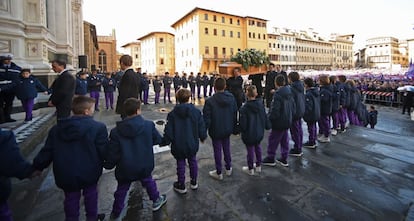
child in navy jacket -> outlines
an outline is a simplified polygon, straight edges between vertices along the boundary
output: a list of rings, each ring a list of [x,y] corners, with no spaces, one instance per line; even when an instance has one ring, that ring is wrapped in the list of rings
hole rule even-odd
[[[87,78],[87,73],[85,72],[79,72],[76,78],[76,84],[75,91],[75,95],[86,95],[88,91]]]
[[[108,136],[106,127],[103,123],[95,121],[92,116],[94,112],[94,99],[86,96],[78,96],[73,99],[72,108],[73,116],[64,119],[58,120],[57,125],[53,126],[49,132],[45,145],[35,158],[33,162],[33,167],[40,171],[47,168],[52,162],[56,185],[63,190],[65,195],[64,206],[66,220],[79,220],[79,201],[81,197],[81,192],[83,195],[87,220],[97,220],[98,215],[97,210],[98,200],[97,183],[102,173],[105,148],[108,142]]]
[[[203,116],[209,136],[211,137],[214,150],[215,165],[216,169],[209,172],[210,176],[221,181],[223,179],[222,168],[222,151],[224,156],[226,175],[230,176],[232,172],[230,146],[230,135],[235,132],[238,123],[237,120],[237,112],[238,110],[236,101],[233,95],[229,92],[225,91],[226,85],[226,80],[223,78],[217,78],[214,85],[216,93],[207,99],[203,108]]]
[[[296,107],[295,113],[293,116],[293,120],[292,125],[290,128],[290,133],[292,140],[294,143],[294,147],[289,151],[289,155],[299,157],[303,155],[302,149],[303,141],[302,116],[303,117],[305,110],[305,100],[304,85],[301,80],[298,72],[290,72],[288,76],[289,82],[291,82],[290,87],[295,101]]]
[[[155,76],[155,79],[152,80],[153,87],[155,95],[154,102],[155,104],[159,104],[160,94],[161,90],[162,82],[158,77],[159,76]]]
[[[106,106],[106,110],[110,109],[109,108],[109,107],[113,110],[114,97],[114,93],[116,89],[116,81],[114,77],[113,77],[111,73],[106,73],[105,77],[102,82],[102,85],[104,90]]]
[[[23,109],[24,109],[25,113],[25,122],[31,121],[32,119],[32,112],[34,105],[34,101],[38,94],[38,89],[46,94],[48,94],[47,88],[36,78],[31,75],[30,70],[31,69],[22,69],[20,78],[17,81],[15,90],[16,92],[16,97],[21,101]]]
[[[190,187],[194,190],[198,188],[197,178],[198,170],[196,155],[199,149],[199,139],[202,143],[207,138],[207,134],[204,121],[200,110],[194,107],[194,105],[188,102],[191,96],[191,92],[187,89],[182,88],[177,91],[176,96],[178,103],[171,112],[167,115],[167,121],[164,132],[164,144],[171,144],[171,152],[177,163],[177,182],[173,183],[174,190],[180,193],[186,193],[187,191],[185,185],[185,175],[186,159],[190,169],[190,179],[191,177]]]
[[[285,86],[285,77],[282,75],[278,75],[275,79],[275,85],[277,90],[275,91],[268,115],[270,121],[272,126],[272,129],[269,136],[268,141],[267,157],[263,161],[263,165],[272,166],[276,166],[275,157],[277,148],[280,143],[281,149],[281,158],[277,158],[277,162],[283,166],[287,167],[288,165],[287,161],[289,148],[289,141],[288,130],[292,124],[296,109],[296,105],[290,87]]]
[[[247,152],[247,166],[242,167],[242,171],[250,175],[254,175],[255,172],[261,173],[262,156],[262,152],[260,144],[264,136],[264,129],[270,129],[271,126],[266,114],[262,99],[260,98],[256,99],[257,95],[258,95],[257,91],[256,86],[252,85],[246,88],[246,93],[247,101],[240,109],[240,120],[239,118],[241,137],[243,142],[246,146]],[[256,155],[256,164],[254,168],[254,159]]]
[[[7,202],[11,192],[11,182],[10,177],[16,177],[20,179],[23,179],[28,177],[32,174],[33,170],[30,163],[25,160],[21,154],[14,135],[13,132],[0,129],[0,220],[11,221],[12,219],[12,215]]]
[[[303,144],[304,147],[311,148],[315,148],[317,147],[316,143],[317,137],[317,129],[316,122],[318,122],[320,118],[320,99],[319,88],[315,86],[313,79],[309,78],[304,79],[305,90],[306,88],[305,101],[305,109],[304,120],[307,124],[309,137],[308,141]]]
[[[127,116],[124,120],[117,122],[116,126],[110,133],[108,148],[105,165],[105,169],[113,169],[116,165],[115,173],[115,177],[118,183],[117,189],[114,195],[115,198],[111,215],[111,218],[118,218],[124,207],[124,200],[132,182],[136,181],[140,181],[143,187],[146,188],[149,197],[153,202],[153,211],[160,209],[166,202],[166,195],[160,195],[157,189],[156,183],[152,177],[152,172],[154,168],[154,160],[153,145],[160,144],[162,139],[153,122],[144,119],[141,115],[141,102],[135,98],[128,98],[123,104],[124,110]]]
[[[327,75],[323,75],[319,77],[320,92],[321,108],[321,116],[318,122],[319,128],[319,136],[318,141],[323,143],[327,143],[330,142],[330,116],[332,112],[332,99],[333,95],[332,89],[329,78]]]

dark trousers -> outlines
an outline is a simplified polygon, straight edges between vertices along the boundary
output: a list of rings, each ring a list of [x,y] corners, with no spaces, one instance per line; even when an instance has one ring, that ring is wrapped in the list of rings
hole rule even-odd
[[[195,181],[197,180],[198,172],[198,166],[196,157],[194,154],[194,156],[187,158],[188,166],[189,164],[190,175],[190,179]],[[185,159],[178,159],[176,160],[177,164],[177,180],[179,183],[184,184],[185,182],[185,173],[186,163]]]
[[[247,163],[249,170],[252,169],[253,169],[254,159],[256,155],[256,166],[260,166],[262,162],[262,152],[260,144],[255,144],[257,145],[248,145],[246,146],[247,152]]]
[[[125,205],[125,199],[131,185],[131,182],[124,183],[120,183],[118,180],[118,184],[117,189],[114,194],[114,201],[113,206],[112,213],[118,216],[120,215]],[[148,177],[140,180],[141,184],[146,190],[150,199],[154,202],[159,198],[159,193],[157,189],[156,183],[151,176]]]
[[[3,221],[13,221],[12,216],[12,214],[7,202],[8,201],[3,201],[5,202],[0,203],[0,220]]]
[[[290,126],[290,131],[291,137],[294,143],[294,148],[300,150],[302,150],[303,140],[303,136],[302,121],[303,120],[299,119],[295,121],[293,121],[291,128]]]
[[[114,97],[114,92],[105,92],[105,98],[106,108],[107,110],[110,106],[111,109],[113,109]]]
[[[79,217],[80,203],[79,203],[81,196],[81,191],[77,191],[73,192],[65,192],[64,207],[66,221],[78,221]],[[84,198],[84,202],[87,220],[97,220],[98,195],[97,188],[97,184],[83,189],[82,192]]]
[[[317,136],[317,129],[316,122],[307,122],[308,134],[309,134],[308,139],[309,144],[316,144]]]
[[[343,107],[339,110],[339,116],[340,116],[339,120],[340,122],[340,126],[341,130],[344,130],[346,126],[347,116],[347,109]]]
[[[217,173],[217,174],[221,174],[222,172],[222,151],[224,155],[225,168],[228,170],[231,168],[231,162],[230,143],[230,137],[226,137],[228,138],[218,139],[212,139],[212,141],[214,152],[215,165]]]
[[[194,100],[195,98],[195,87],[190,87],[191,95],[191,99]]]
[[[13,101],[15,97],[15,94],[13,93],[3,92],[1,93],[0,94],[0,105],[2,108],[3,115],[1,116],[0,117],[0,121],[2,118],[4,122],[5,119],[6,121],[11,119],[11,115],[13,106]]]
[[[201,86],[197,86],[197,94],[198,98],[201,98]]]
[[[168,101],[171,102],[170,96],[170,92],[171,88],[164,88],[164,103],[166,103],[166,99],[168,96]]]
[[[209,96],[212,96],[214,90],[214,86],[212,85],[210,85],[209,90]]]
[[[331,115],[332,119],[332,125],[333,123],[332,128],[334,129],[338,129],[340,124],[340,114],[339,110],[335,112],[334,111]]]
[[[143,100],[144,104],[148,104],[149,90],[150,89],[146,89],[144,90],[143,91]]]
[[[160,92],[155,92],[155,96],[154,100],[155,104],[158,104],[159,102],[160,96]]]
[[[208,87],[207,89],[208,85],[204,85],[203,87],[203,91],[204,97],[205,97],[209,96],[207,95]]]
[[[34,105],[34,99],[32,98],[33,99],[21,100],[22,106],[25,112],[25,121],[29,121],[32,120],[32,112]]]
[[[268,140],[268,145],[267,154],[270,158],[274,159],[276,155],[276,150],[280,143],[281,149],[281,158],[287,160],[289,149],[289,141],[288,130],[276,130],[272,129],[269,135]]]
[[[319,128],[319,134],[323,134],[325,137],[329,137],[330,133],[330,120],[329,115],[321,115],[321,116],[318,122]]]
[[[90,97],[91,97],[95,99],[95,110],[99,110],[99,98],[100,94],[99,91],[90,91]]]

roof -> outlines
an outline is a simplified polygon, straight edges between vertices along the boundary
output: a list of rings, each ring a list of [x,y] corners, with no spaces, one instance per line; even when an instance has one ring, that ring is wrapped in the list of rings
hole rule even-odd
[[[224,15],[232,16],[242,18],[251,18],[265,21],[269,21],[268,20],[254,17],[249,16],[245,16],[245,17],[237,15],[221,12],[216,11],[208,9],[200,8],[199,7],[195,7],[195,8],[186,14],[171,25],[171,27],[173,27],[177,25],[177,23],[178,23],[185,18],[194,13],[198,10],[207,11],[207,12],[218,13]]]
[[[159,32],[151,32],[137,39],[138,40],[142,40],[152,35],[159,34],[168,34],[174,36],[174,34],[167,32],[163,32],[157,31]]]
[[[120,46],[124,48],[129,46],[132,45],[140,45],[140,42],[131,42],[127,43],[126,44],[122,46]]]

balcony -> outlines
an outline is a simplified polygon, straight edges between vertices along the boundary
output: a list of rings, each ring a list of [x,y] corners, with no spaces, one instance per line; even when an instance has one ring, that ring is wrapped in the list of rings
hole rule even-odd
[[[222,60],[230,60],[231,56],[223,54],[203,54],[203,59],[206,60],[211,60],[215,61]]]

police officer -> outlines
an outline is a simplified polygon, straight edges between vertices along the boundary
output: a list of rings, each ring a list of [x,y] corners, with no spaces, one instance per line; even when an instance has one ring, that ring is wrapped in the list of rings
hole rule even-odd
[[[14,91],[16,83],[19,77],[21,71],[21,67],[20,67],[13,62],[12,63],[13,55],[8,53],[9,54],[4,54],[0,55],[0,86],[1,84],[0,91],[0,123],[11,122],[15,122],[16,120],[11,118],[11,114],[13,106],[13,101],[15,97],[15,91]]]

